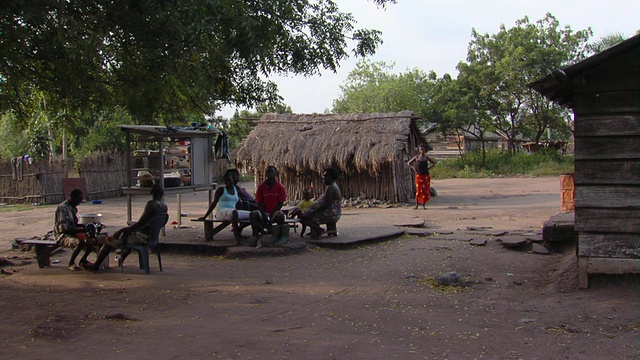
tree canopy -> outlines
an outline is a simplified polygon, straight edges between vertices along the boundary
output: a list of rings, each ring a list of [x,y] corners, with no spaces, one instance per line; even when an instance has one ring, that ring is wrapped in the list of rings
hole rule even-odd
[[[247,106],[280,101],[276,85],[267,79],[274,74],[295,74],[309,76],[325,71],[336,71],[341,61],[350,56],[364,56],[374,53],[381,41],[380,31],[355,28],[356,22],[352,14],[341,12],[333,0],[74,0],[7,0],[0,7],[0,110],[12,113],[3,120],[24,133],[29,132],[34,113],[41,114],[46,136],[50,136],[50,150],[56,141],[64,153],[68,136],[71,145],[85,126],[85,119],[125,110],[131,123],[154,124],[187,124],[193,115],[212,116],[224,105]],[[395,0],[370,0],[380,8]]]
[[[21,109],[25,97],[33,91],[40,91],[47,95],[49,109],[86,109],[122,105],[139,121],[154,121],[159,114],[180,114],[194,112],[212,114],[222,104],[249,105],[277,99],[277,86],[264,78],[275,73],[312,75],[324,70],[335,71],[342,60],[349,56],[349,42],[353,40],[352,54],[365,56],[373,53],[381,42],[380,34],[377,30],[354,29],[355,20],[351,14],[341,12],[332,0],[305,1],[277,0],[145,0],[133,1],[101,0],[36,0],[32,1],[8,0],[0,9],[0,30],[3,39],[0,44],[0,103],[3,109]],[[376,0],[375,4],[382,5],[394,1]]]
[[[548,13],[544,18],[531,24],[527,16],[515,22],[517,26],[507,29],[503,24],[497,34],[481,34],[473,30],[466,61],[458,64],[459,75],[458,79],[464,82],[467,90],[479,94],[483,106],[480,110],[487,114],[491,129],[508,138],[509,150],[513,154],[516,136],[527,133],[534,133],[537,141],[549,125],[562,123],[569,116],[565,110],[544,99],[525,85],[560,68],[565,67],[586,58],[589,51],[588,40],[592,33],[589,29],[574,32],[569,26],[561,27],[557,19]]]
[[[425,116],[427,111],[428,103],[432,96],[433,82],[436,76],[433,72],[428,74],[419,69],[407,70],[407,72],[396,74],[390,72],[395,65],[384,62],[373,62],[362,60],[356,64],[356,68],[349,73],[345,81],[340,87],[342,92],[338,99],[333,100],[333,112],[338,113],[363,112],[395,112],[409,109],[419,116]]]

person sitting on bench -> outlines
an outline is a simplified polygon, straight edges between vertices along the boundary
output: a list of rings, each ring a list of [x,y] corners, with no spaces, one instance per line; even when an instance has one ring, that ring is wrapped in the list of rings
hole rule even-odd
[[[86,244],[87,237],[83,224],[79,224],[77,214],[78,210],[77,207],[83,200],[83,192],[79,189],[73,189],[68,199],[58,205],[55,212],[54,219],[54,234],[56,242],[60,245],[74,248],[68,264],[68,269],[74,271],[81,270],[84,265],[91,264],[86,260],[92,251],[92,247]],[[78,265],[76,259],[83,250],[86,250]]]
[[[301,224],[311,227],[311,239],[319,239],[326,231],[319,224],[337,223],[341,216],[341,204],[342,196],[339,188],[336,183],[338,176],[337,170],[333,168],[328,168],[323,173],[323,181],[327,186],[324,193],[318,198],[317,202],[304,212],[301,217]]]
[[[98,253],[96,262],[93,265],[84,267],[88,270],[98,272],[100,265],[109,255],[112,249],[120,248],[122,242],[135,244],[146,243],[149,235],[149,228],[139,231],[146,223],[157,215],[163,213],[168,213],[168,208],[163,199],[164,193],[163,187],[155,183],[151,188],[152,199],[147,202],[143,211],[138,221],[130,226],[119,229],[114,233],[112,237],[108,237]],[[125,258],[127,254],[120,254]]]
[[[275,166],[269,164],[265,171],[265,179],[258,187],[256,193],[256,200],[258,204],[259,210],[251,211],[250,218],[252,229],[252,241],[257,247],[261,246],[260,237],[261,233],[271,234],[274,222],[281,226],[285,221],[285,216],[281,209],[286,199],[286,191],[284,185],[277,180],[278,173]]]
[[[296,207],[291,210],[288,214],[289,219],[294,217],[301,218],[302,214],[310,207],[316,203],[312,196],[312,192],[310,188],[305,188],[302,193],[303,198]],[[301,232],[299,237],[304,237],[306,229],[306,225],[302,224]]]
[[[254,197],[243,187],[239,185],[240,179],[240,175],[239,170],[234,168],[229,168],[226,172],[230,173],[233,177],[234,183],[238,192],[239,201],[236,205],[236,210],[244,210],[251,211],[259,209],[256,201]]]
[[[241,245],[241,239],[239,222],[249,220],[250,215],[250,211],[244,210],[237,210],[236,205],[239,199],[239,193],[238,188],[235,184],[233,173],[229,171],[227,171],[224,176],[225,186],[216,189],[213,202],[210,205],[207,211],[203,217],[198,218],[198,220],[204,221],[212,212],[217,206],[217,208],[214,219],[231,222],[235,241],[237,246]]]

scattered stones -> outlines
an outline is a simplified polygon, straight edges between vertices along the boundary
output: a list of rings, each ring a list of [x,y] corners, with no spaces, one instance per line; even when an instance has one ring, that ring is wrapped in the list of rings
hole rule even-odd
[[[537,243],[533,243],[532,248],[532,253],[536,254],[549,255],[550,253],[550,252],[547,248],[542,245]]]
[[[471,239],[470,242],[471,245],[478,246],[482,246],[486,245],[487,241],[486,239]]]
[[[459,276],[458,274],[454,272],[449,272],[451,273],[441,274],[435,277],[435,281],[437,285],[447,286],[451,286],[459,282]]]
[[[405,234],[408,235],[413,236],[428,237],[434,235],[434,232],[426,229],[422,229],[408,228],[409,229],[405,229]]]
[[[541,235],[541,232],[523,232],[525,233],[521,233],[521,235],[528,237],[537,237]]]
[[[498,239],[498,241],[502,241],[501,242],[504,247],[511,248],[519,248],[524,246],[528,244],[527,240],[523,238],[508,238],[504,239]]]
[[[526,237],[527,240],[533,243],[542,243],[544,242],[542,238],[540,237]]]
[[[493,228],[490,226],[467,226],[466,229],[472,231],[483,231]]]
[[[507,232],[509,231],[493,231],[495,232],[490,232],[489,235],[492,236],[503,236],[509,233]]]

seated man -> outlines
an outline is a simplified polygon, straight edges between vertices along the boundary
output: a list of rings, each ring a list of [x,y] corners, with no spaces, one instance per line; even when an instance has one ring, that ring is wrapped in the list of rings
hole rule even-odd
[[[156,215],[168,212],[168,208],[163,199],[164,189],[159,184],[154,184],[151,189],[152,200],[148,201],[138,221],[130,226],[119,229],[113,235],[113,237],[108,238],[99,251],[96,262],[93,265],[85,267],[89,270],[94,271],[99,271],[99,266],[105,258],[109,256],[111,250],[121,247],[122,242],[136,244],[146,244],[147,239],[149,234],[144,231],[137,231]],[[121,254],[121,256],[126,257],[126,254]],[[145,231],[149,231],[148,227]]]
[[[276,167],[271,165],[266,168],[265,175],[266,179],[258,187],[256,194],[256,201],[260,210],[251,211],[250,218],[252,229],[252,241],[256,241],[256,246],[260,246],[260,235],[262,232],[271,233],[271,229],[274,222],[280,225],[284,224],[285,220],[285,216],[281,209],[286,199],[286,191],[284,186],[276,178],[278,174]]]
[[[319,224],[327,224],[337,222],[341,216],[341,202],[342,198],[340,190],[336,183],[338,176],[338,171],[332,168],[328,168],[323,173],[323,181],[327,186],[324,193],[318,198],[317,202],[305,211],[302,215],[301,220],[301,224],[311,227],[311,239],[318,239],[323,235],[325,231]]]
[[[67,200],[58,205],[54,217],[54,233],[55,239],[59,245],[74,248],[68,264],[68,269],[73,271],[82,269],[82,267],[88,263],[87,259],[93,248],[86,243],[87,238],[83,224],[79,224],[77,214],[78,211],[77,206],[83,201],[83,195],[82,191],[78,189],[74,189]],[[85,252],[78,264],[76,264],[76,257],[84,250]]]

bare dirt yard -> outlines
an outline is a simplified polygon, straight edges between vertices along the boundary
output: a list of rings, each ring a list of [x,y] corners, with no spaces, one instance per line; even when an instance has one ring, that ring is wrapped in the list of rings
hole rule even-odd
[[[10,250],[13,238],[42,235],[51,228],[54,206],[40,206],[28,211],[0,212],[0,255],[5,263],[0,276],[0,359],[146,358],[165,359],[428,359],[638,359],[639,289],[637,276],[590,276],[590,289],[577,290],[577,268],[574,250],[544,255],[532,251],[531,245],[511,249],[502,245],[508,239],[540,240],[542,223],[560,211],[560,182],[557,177],[539,178],[456,179],[433,181],[439,193],[424,210],[414,210],[412,205],[383,208],[346,208],[337,230],[350,231],[383,225],[425,222],[424,234],[342,247],[307,246],[307,251],[293,255],[236,259],[183,252],[163,252],[163,272],[159,272],[153,256],[150,276],[138,270],[135,259],[128,259],[123,275],[116,266],[98,273],[66,270],[70,250],[51,256],[60,262],[42,270],[37,266],[32,252]],[[80,204],[80,213],[101,213],[108,232],[124,225],[126,218],[126,200],[105,198],[102,205]],[[207,207],[206,192],[182,196],[182,211],[201,215]],[[167,237],[203,241],[202,225],[185,229],[167,228]],[[435,286],[433,278],[450,271],[458,274],[464,286]],[[134,218],[147,199],[135,198]],[[175,222],[175,197],[166,197]]]

